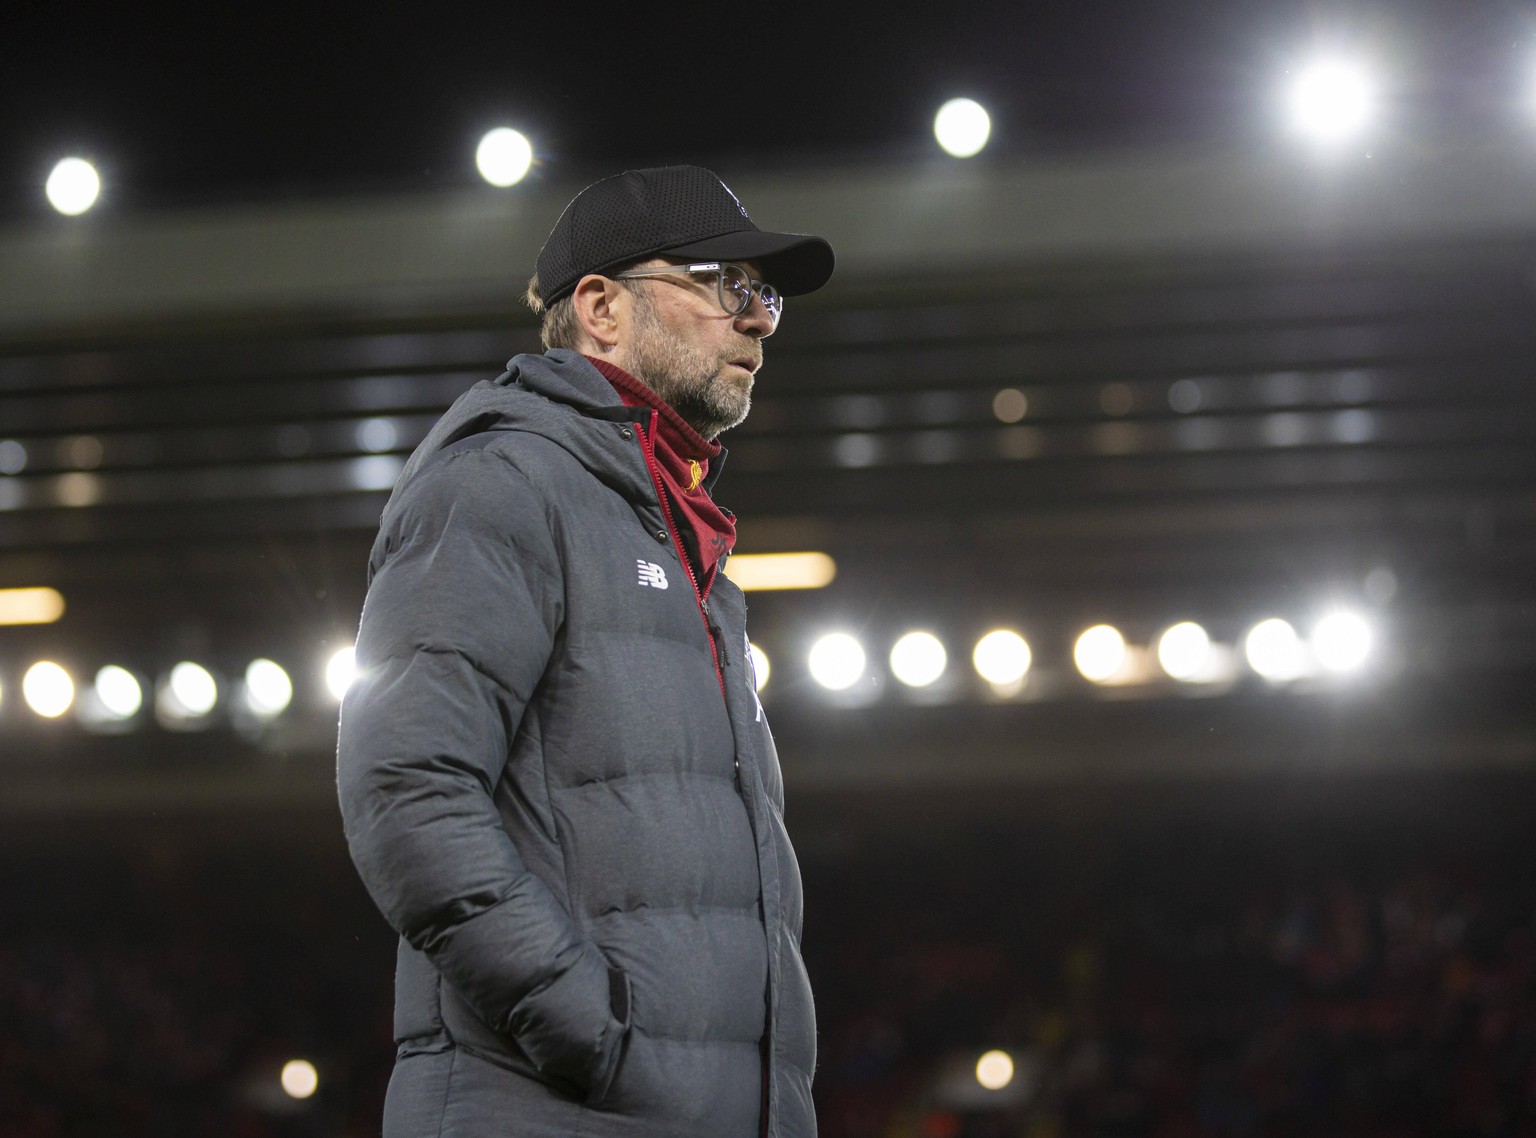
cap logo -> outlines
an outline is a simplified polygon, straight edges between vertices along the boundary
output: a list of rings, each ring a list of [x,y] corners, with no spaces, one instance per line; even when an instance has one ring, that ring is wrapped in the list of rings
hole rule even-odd
[[[750,217],[744,206],[731,190],[721,182],[721,187],[735,204],[742,217],[750,221]]]

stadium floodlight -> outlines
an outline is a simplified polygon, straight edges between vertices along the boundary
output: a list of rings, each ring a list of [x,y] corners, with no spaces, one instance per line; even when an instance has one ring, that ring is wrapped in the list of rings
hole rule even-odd
[[[813,679],[824,688],[831,691],[843,691],[853,686],[864,674],[867,657],[862,646],[854,636],[846,633],[832,633],[819,638],[812,647],[808,659],[808,665]]]
[[[45,193],[50,203],[56,211],[67,216],[77,216],[89,210],[98,200],[101,188],[100,176],[92,164],[78,157],[69,157],[57,162],[45,183]]]
[[[1291,127],[1304,136],[1321,144],[1338,144],[1358,136],[1374,117],[1376,98],[1375,87],[1365,69],[1359,64],[1341,58],[1320,58],[1297,70],[1286,91],[1286,108]]]
[[[356,678],[357,672],[354,647],[348,646],[337,651],[329,658],[324,670],[325,684],[331,695],[338,701],[342,700]]]
[[[486,182],[497,187],[509,187],[521,181],[530,170],[533,160],[533,150],[529,139],[519,131],[503,127],[488,131],[482,138],[477,148],[475,158],[477,168]]]
[[[1209,635],[1201,625],[1190,620],[1173,625],[1162,634],[1157,643],[1158,660],[1165,673],[1174,679],[1187,682],[1200,680],[1209,674],[1212,656],[1212,645]]]
[[[766,652],[757,645],[749,641],[748,648],[751,661],[755,690],[760,693],[768,682],[771,672],[771,664]]]
[[[1305,674],[1307,670],[1306,648],[1293,627],[1282,618],[1268,618],[1256,624],[1245,638],[1245,654],[1249,664],[1256,673],[1268,680],[1282,682],[1293,680]]]
[[[1015,1074],[1015,1065],[1011,1057],[1007,1052],[999,1050],[991,1050],[980,1056],[976,1064],[975,1075],[977,1082],[984,1088],[991,1091],[1002,1090],[1012,1082]]]
[[[75,688],[72,678],[62,666],[52,661],[39,661],[31,666],[23,676],[22,689],[24,700],[36,714],[45,718],[55,719],[67,712],[74,702]]]
[[[1074,661],[1080,673],[1086,678],[1096,683],[1104,683],[1114,678],[1125,665],[1128,654],[1127,646],[1121,633],[1111,625],[1101,624],[1085,630],[1078,638],[1074,646]]]
[[[977,102],[968,98],[956,98],[945,102],[935,115],[933,130],[940,147],[947,153],[957,158],[969,158],[980,152],[986,145],[990,135],[990,118],[987,111]]]
[[[996,629],[982,636],[975,645],[972,656],[973,667],[981,678],[995,687],[1008,687],[1022,682],[1031,667],[1032,653],[1026,640],[1016,632],[1009,629]]]
[[[268,659],[260,658],[251,662],[246,669],[244,679],[244,694],[246,707],[259,718],[266,719],[279,715],[290,705],[293,694],[293,687],[289,675],[280,665]]]
[[[910,687],[921,688],[930,686],[944,674],[947,666],[947,652],[936,636],[926,631],[915,631],[903,635],[892,647],[889,658],[891,671],[899,681]]]
[[[292,1059],[285,1063],[280,1074],[280,1084],[284,1092],[292,1098],[301,1100],[310,1098],[317,1091],[319,1082],[317,1069],[310,1061],[302,1059]]]
[[[132,718],[142,708],[143,692],[138,679],[129,671],[117,665],[108,665],[101,668],[96,675],[93,688],[95,699],[106,716],[113,720],[122,721]]]
[[[1370,623],[1357,612],[1342,610],[1327,614],[1317,622],[1312,631],[1311,644],[1313,654],[1320,666],[1329,671],[1339,673],[1355,671],[1363,666],[1371,654],[1374,638]]]
[[[206,667],[190,661],[183,661],[176,664],[159,688],[156,699],[156,711],[162,725],[178,729],[200,726],[215,708],[218,700],[218,683]]]

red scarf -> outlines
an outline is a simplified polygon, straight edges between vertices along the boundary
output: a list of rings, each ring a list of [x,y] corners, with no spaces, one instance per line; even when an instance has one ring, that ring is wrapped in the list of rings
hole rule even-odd
[[[674,526],[688,525],[688,534],[677,534],[694,565],[701,596],[707,596],[720,560],[735,544],[735,520],[714,503],[704,485],[710,461],[718,456],[722,449],[719,443],[707,441],[641,381],[608,361],[586,357],[613,386],[626,407],[645,407],[658,413],[647,418],[656,425],[643,434],[665,488]]]

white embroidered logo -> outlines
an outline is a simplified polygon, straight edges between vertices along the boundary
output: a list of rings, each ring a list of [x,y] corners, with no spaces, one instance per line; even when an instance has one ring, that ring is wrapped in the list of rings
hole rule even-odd
[[[637,559],[639,585],[664,590],[668,588],[668,582],[663,567],[657,564]]]

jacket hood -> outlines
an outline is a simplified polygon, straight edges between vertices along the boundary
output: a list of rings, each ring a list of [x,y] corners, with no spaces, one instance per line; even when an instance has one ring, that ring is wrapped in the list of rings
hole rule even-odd
[[[508,361],[507,370],[495,379],[479,381],[455,401],[412,453],[396,484],[405,485],[431,456],[464,437],[491,430],[519,430],[538,434],[566,448],[591,469],[602,469],[611,464],[611,431],[593,431],[592,418],[602,423],[631,420],[634,414],[622,404],[611,385],[582,354],[565,349],[553,349],[544,354],[521,354]],[[602,454],[589,453],[595,445]]]

